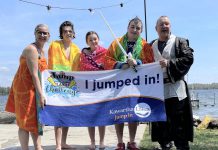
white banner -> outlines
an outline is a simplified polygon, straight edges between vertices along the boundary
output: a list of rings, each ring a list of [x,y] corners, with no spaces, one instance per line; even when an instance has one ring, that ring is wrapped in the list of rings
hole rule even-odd
[[[46,107],[40,114],[41,122],[48,125],[73,126],[88,126],[105,125],[123,122],[138,121],[158,121],[165,120],[164,106],[163,99],[164,99],[163,92],[163,74],[160,65],[156,63],[151,64],[148,64],[137,67],[137,72],[134,72],[133,69],[121,70],[97,71],[71,72],[64,72],[49,70],[44,71],[42,74],[42,85],[44,94],[46,98]],[[79,119],[81,122],[74,122]],[[64,115],[66,118],[62,119]],[[155,107],[156,104],[159,107]],[[103,118],[104,122],[101,122]]]

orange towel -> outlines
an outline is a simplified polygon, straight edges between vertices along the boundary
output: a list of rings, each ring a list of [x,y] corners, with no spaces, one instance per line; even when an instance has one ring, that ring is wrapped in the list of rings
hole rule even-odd
[[[25,58],[21,56],[20,61],[20,65],[16,74],[13,81],[11,89],[9,95],[5,110],[16,114],[16,117],[17,125],[21,128],[28,131],[33,133],[38,134],[37,119],[36,105],[35,90],[32,79],[32,77],[27,66],[26,60]],[[40,72],[41,71],[47,68],[46,60],[44,58],[40,59],[39,58],[38,64]]]

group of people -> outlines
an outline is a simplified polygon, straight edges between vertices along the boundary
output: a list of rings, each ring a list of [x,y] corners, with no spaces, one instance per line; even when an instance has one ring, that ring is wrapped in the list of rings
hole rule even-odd
[[[50,69],[58,71],[92,71],[116,69],[124,69],[137,67],[139,65],[158,61],[163,69],[164,79],[164,88],[165,106],[167,118],[166,122],[152,122],[152,141],[157,141],[160,145],[159,149],[168,150],[172,148],[173,142],[178,150],[189,150],[189,141],[193,141],[193,127],[192,112],[187,84],[184,79],[193,62],[193,50],[189,46],[188,40],[177,37],[171,33],[171,25],[168,16],[162,16],[157,20],[156,29],[159,38],[148,44],[141,36],[143,25],[142,21],[137,17],[130,20],[127,29],[127,33],[120,38],[113,41],[108,49],[104,48],[99,45],[99,35],[94,31],[89,31],[86,35],[85,39],[88,46],[80,50],[77,45],[72,42],[75,37],[74,25],[69,21],[65,21],[59,27],[60,39],[52,42],[49,47],[48,54],[48,64],[44,55],[44,45],[49,40],[50,34],[48,26],[44,24],[37,25],[34,32],[35,36],[35,41],[27,46],[24,50],[20,58],[20,64],[12,84],[5,110],[16,114],[16,121],[19,128],[18,134],[22,150],[28,150],[29,133],[32,137],[34,145],[36,150],[42,150],[40,137],[38,133],[37,114],[37,102],[43,109],[45,102],[45,98],[43,95],[40,80],[40,72],[46,69]],[[139,150],[135,142],[135,138],[138,122],[128,122],[129,136],[129,142],[125,145],[123,137],[124,124],[115,124],[116,133],[118,142],[116,150],[125,150],[125,148],[132,150]],[[68,127],[54,127],[56,144],[56,150],[71,148],[66,142],[68,130]],[[91,141],[89,149],[93,150],[96,149],[95,136],[95,127],[88,127],[88,131]],[[99,133],[100,139],[99,144],[99,148],[104,149],[105,126],[99,126]],[[127,58],[122,52],[117,42],[118,41],[126,51],[127,54],[132,54]]]

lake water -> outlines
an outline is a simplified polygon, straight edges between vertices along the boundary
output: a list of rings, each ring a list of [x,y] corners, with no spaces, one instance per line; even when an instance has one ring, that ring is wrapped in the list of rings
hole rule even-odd
[[[207,90],[191,90],[190,93],[194,99],[198,99],[199,101],[199,108],[193,108],[193,114],[201,117],[202,119],[205,115],[209,115],[213,117],[218,118],[218,89],[211,89]]]
[[[4,111],[5,105],[6,105],[6,101],[8,96],[1,96],[0,94],[0,111]]]
[[[190,93],[194,98],[199,100],[199,108],[193,108],[193,114],[199,116],[201,118],[202,118],[206,115],[210,115],[210,116],[218,118],[218,89],[211,89],[207,90],[191,90]],[[7,98],[7,96],[0,96],[0,111],[2,111],[4,110]]]

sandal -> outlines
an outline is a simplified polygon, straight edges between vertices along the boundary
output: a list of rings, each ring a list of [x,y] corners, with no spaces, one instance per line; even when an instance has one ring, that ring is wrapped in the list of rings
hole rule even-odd
[[[118,142],[117,147],[115,150],[125,150],[125,143],[119,143]]]
[[[130,142],[132,143],[128,142],[127,147],[127,149],[132,150],[140,150],[136,145],[136,143],[134,142]]]

